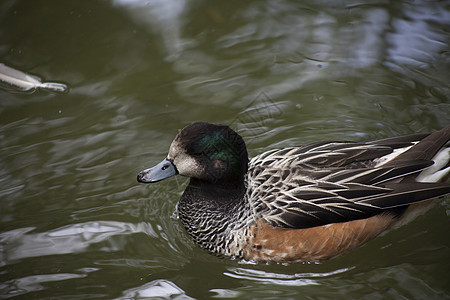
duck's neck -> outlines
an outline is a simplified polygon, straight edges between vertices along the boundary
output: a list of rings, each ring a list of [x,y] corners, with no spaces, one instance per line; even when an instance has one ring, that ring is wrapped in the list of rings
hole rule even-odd
[[[240,240],[244,234],[245,226],[251,220],[251,211],[245,196],[245,192],[246,188],[244,182],[231,186],[223,186],[195,179],[191,179],[178,204],[178,209],[180,218],[189,235],[202,247],[213,253],[234,256],[242,256],[238,253]]]

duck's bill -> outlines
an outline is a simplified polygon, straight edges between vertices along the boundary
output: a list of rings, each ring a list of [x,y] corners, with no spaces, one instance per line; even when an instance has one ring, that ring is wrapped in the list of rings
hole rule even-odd
[[[141,183],[152,183],[160,181],[173,176],[177,175],[178,173],[174,165],[171,161],[166,158],[161,162],[152,168],[146,169],[140,172],[137,176],[137,181]]]

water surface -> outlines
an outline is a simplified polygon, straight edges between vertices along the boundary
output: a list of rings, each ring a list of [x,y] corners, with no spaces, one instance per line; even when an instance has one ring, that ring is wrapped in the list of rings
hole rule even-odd
[[[450,8],[445,2],[373,1],[361,3],[354,1],[195,1],[191,0],[39,1],[16,1],[0,2],[0,62],[50,81],[64,82],[70,86],[69,92],[62,94],[39,91],[24,93],[0,87],[0,298],[27,299],[115,299],[157,297],[165,298],[310,299],[358,298],[363,299],[450,299],[449,260],[449,229],[450,203],[448,197],[411,223],[374,240],[362,248],[336,259],[316,264],[260,264],[217,258],[204,252],[191,242],[176,217],[176,203],[187,182],[179,176],[150,186],[136,184],[136,173],[164,159],[171,141],[178,130],[193,121],[202,120],[228,124],[244,137],[252,156],[268,149],[297,145],[323,140],[365,140],[419,132],[430,132],[450,124],[449,48]]]

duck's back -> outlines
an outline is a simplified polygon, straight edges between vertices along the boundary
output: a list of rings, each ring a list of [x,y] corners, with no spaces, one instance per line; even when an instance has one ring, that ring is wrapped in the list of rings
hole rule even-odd
[[[440,173],[434,180],[442,180],[449,172],[448,162],[450,151],[447,144],[450,136],[450,127],[430,135],[412,135],[386,139],[363,143],[341,142],[317,143],[301,147],[295,147],[265,152],[250,161],[248,176],[248,198],[251,202],[257,215],[273,226],[285,228],[305,228],[366,218],[386,212],[391,212],[396,215],[401,214],[409,204],[434,197],[444,193],[450,189],[448,184],[425,183],[416,181],[417,175],[423,182],[423,174],[428,172],[423,170],[431,166],[433,174]],[[436,164],[432,159],[437,156],[441,161]]]

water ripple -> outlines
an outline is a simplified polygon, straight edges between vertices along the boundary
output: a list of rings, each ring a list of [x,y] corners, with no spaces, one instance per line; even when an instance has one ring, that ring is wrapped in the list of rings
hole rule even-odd
[[[124,291],[122,297],[114,298],[118,300],[133,299],[152,299],[156,298],[161,299],[183,299],[189,300],[194,298],[187,296],[185,292],[179,287],[171,281],[162,279],[158,279],[138,287],[129,289]]]
[[[26,258],[61,254],[76,253],[86,251],[90,245],[107,241],[112,237],[118,235],[126,235],[135,234],[141,232],[154,237],[158,235],[149,223],[143,223],[135,224],[111,221],[93,221],[89,222],[69,225],[42,233],[31,233],[36,228],[30,227],[17,229],[10,231],[0,233],[0,244],[2,248],[0,253],[2,257],[1,265],[6,265],[18,260]],[[114,247],[111,243],[109,251],[115,251]]]
[[[28,276],[7,281],[0,284],[0,298],[4,299],[14,297],[21,295],[46,289],[43,284],[50,282],[58,282],[66,280],[74,279],[83,278],[87,276],[87,274],[83,272],[79,273],[80,274],[72,273],[43,274]],[[95,270],[89,270],[90,273]]]
[[[259,270],[246,268],[228,268],[229,272],[224,272],[225,275],[233,278],[244,279],[258,282],[264,284],[284,285],[289,286],[319,285],[320,283],[313,278],[324,278],[333,276],[339,274],[341,274],[353,269],[353,267],[349,267],[336,270],[330,272],[320,273],[302,273],[290,274],[267,272],[263,270]]]

